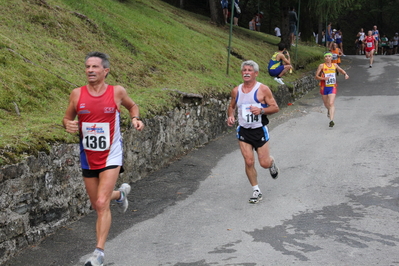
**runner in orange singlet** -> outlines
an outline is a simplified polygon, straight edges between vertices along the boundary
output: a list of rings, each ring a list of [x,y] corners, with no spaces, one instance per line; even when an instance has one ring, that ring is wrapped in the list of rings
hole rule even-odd
[[[344,75],[345,75],[345,80],[349,78],[348,74],[339,66],[335,63],[332,63],[332,52],[328,52],[324,54],[325,63],[319,65],[318,69],[317,69],[315,78],[320,81],[320,91],[324,104],[327,109],[327,116],[330,118],[329,127],[333,127],[335,123],[333,122],[334,117],[335,109],[334,103],[336,95],[337,90],[336,75],[336,71],[338,71]]]

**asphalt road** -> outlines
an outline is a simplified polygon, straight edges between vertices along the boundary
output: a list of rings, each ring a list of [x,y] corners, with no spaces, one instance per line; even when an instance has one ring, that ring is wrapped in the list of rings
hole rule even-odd
[[[115,211],[111,232],[106,248],[106,266],[209,265],[399,265],[399,165],[398,161],[399,141],[399,56],[376,56],[373,68],[368,68],[368,61],[362,56],[346,56],[342,63],[351,78],[346,81],[340,74],[336,108],[335,127],[329,128],[325,109],[317,89],[307,94],[304,98],[285,108],[271,118],[270,133],[270,149],[280,170],[280,176],[276,181],[271,178],[268,171],[257,166],[259,177],[259,184],[264,196],[260,203],[253,205],[247,203],[252,191],[244,171],[244,164],[234,133],[228,134],[193,152],[147,178],[134,184],[129,199],[131,207],[124,216]],[[88,216],[46,238],[42,243],[25,251],[5,265],[82,265],[95,247],[94,214]]]

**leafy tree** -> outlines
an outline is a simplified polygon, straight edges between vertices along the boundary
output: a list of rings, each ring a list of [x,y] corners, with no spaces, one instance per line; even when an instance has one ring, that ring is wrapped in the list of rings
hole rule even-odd
[[[301,40],[306,41],[313,41],[312,34],[313,31],[317,32],[319,37],[318,41],[321,45],[322,30],[325,29],[329,21],[333,22],[334,28],[343,30],[343,36],[344,46],[353,46],[355,37],[360,28],[364,28],[366,30],[371,29],[373,25],[378,25],[379,31],[391,38],[399,29],[399,21],[397,18],[397,10],[399,10],[399,0],[240,0],[240,5],[242,12],[239,21],[239,26],[247,28],[248,23],[256,12],[262,11],[264,14],[261,27],[261,31],[268,34],[274,34],[275,25],[280,26],[282,37],[281,41],[290,49],[289,37],[288,11],[291,6],[297,10],[299,17],[299,24],[298,31],[301,32]],[[162,0],[176,6],[188,10],[192,12],[210,17],[211,21],[218,25],[223,25],[224,21],[220,4],[220,0]]]
[[[356,0],[307,0],[307,6],[310,10],[310,13],[314,15],[318,20],[318,34],[319,38],[318,43],[321,43],[323,25],[325,29],[329,21],[336,20],[339,16],[356,2]],[[324,21],[324,26],[323,24]]]

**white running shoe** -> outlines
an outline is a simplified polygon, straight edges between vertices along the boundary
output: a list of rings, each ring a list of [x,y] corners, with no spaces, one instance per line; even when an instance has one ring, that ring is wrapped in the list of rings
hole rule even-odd
[[[253,193],[253,198],[252,196],[249,200],[249,203],[255,204],[259,202],[261,199],[262,201],[262,193],[258,190],[254,190]]]
[[[104,257],[101,253],[100,251],[96,250],[92,253],[94,254],[85,262],[84,266],[103,266],[104,261]]]
[[[128,202],[127,195],[130,193],[131,187],[129,184],[125,183],[123,183],[118,190],[122,192],[121,193],[125,194],[123,200],[119,201],[120,200],[116,200],[118,207],[119,212],[122,213],[126,212],[126,211],[128,207]]]
[[[284,85],[284,82],[280,79],[282,78],[275,77],[274,80],[279,83],[279,84]]]

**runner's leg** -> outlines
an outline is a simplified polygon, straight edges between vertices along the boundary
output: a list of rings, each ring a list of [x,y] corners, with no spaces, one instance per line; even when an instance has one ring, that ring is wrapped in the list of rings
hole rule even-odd
[[[96,230],[97,236],[97,247],[103,249],[104,249],[106,240],[108,235],[111,224],[111,220],[110,201],[120,198],[120,191],[114,191],[115,184],[117,179],[119,175],[120,167],[117,168],[106,170],[100,173],[99,178],[84,178],[85,185],[93,208],[96,210],[97,214]]]
[[[257,172],[255,168],[255,164],[254,153],[252,145],[239,140],[239,144],[241,152],[244,158],[245,164],[245,170],[249,181],[252,186],[258,185],[257,176]]]

